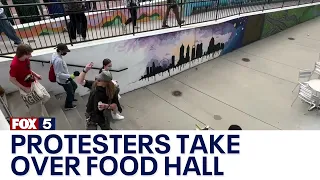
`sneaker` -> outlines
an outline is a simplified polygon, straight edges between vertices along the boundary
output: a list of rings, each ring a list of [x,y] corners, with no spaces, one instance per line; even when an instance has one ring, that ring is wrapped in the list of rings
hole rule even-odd
[[[120,115],[118,112],[116,113],[111,112],[112,116],[112,118],[116,120],[120,120],[124,119],[124,116]]]
[[[181,20],[179,24],[178,22],[179,26],[180,26],[186,22],[183,20]]]
[[[128,33],[127,32],[127,28],[126,25],[122,24],[122,29],[124,34]]]
[[[72,107],[65,107],[65,111],[71,110],[76,108],[78,106],[74,105],[70,106]]]
[[[20,43],[14,43],[15,48],[16,47],[20,45],[21,44],[22,44],[22,42]]]
[[[163,23],[162,28],[169,28],[171,27],[166,24],[164,24]]]

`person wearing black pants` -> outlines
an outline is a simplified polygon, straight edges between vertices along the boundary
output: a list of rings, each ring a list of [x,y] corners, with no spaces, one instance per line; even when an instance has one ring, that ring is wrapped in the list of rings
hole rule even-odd
[[[133,27],[138,28],[136,25],[137,20],[138,16],[137,18],[137,10],[139,5],[140,7],[139,0],[126,0],[123,2],[127,5],[126,6],[129,10],[131,17],[127,19],[127,21],[122,25],[123,31],[123,33],[127,33],[127,28],[126,28],[128,24],[133,23]]]
[[[172,8],[172,10],[175,15],[175,17],[177,21],[179,26],[180,26],[186,21],[182,20],[181,19],[179,13],[179,8],[177,2],[176,4],[176,0],[167,0],[167,9],[163,19],[163,23],[162,27],[165,28],[169,28],[169,26],[167,24],[168,17],[171,10]]]
[[[84,11],[85,11],[85,7],[83,3],[81,1],[77,0],[61,0],[61,1],[66,3],[65,5],[64,3],[65,12],[69,15],[70,19],[70,25],[68,26],[69,34],[71,41],[76,41],[77,33],[77,27],[79,27],[78,34],[81,34],[82,38],[82,40],[85,40],[86,38],[87,24],[87,20]]]
[[[78,12],[80,13],[75,13],[69,14],[70,20],[70,25],[69,29],[70,33],[70,38],[73,40],[77,39],[76,38],[77,31],[81,31],[77,33],[80,34],[82,38],[82,40],[84,40],[86,39],[87,27],[87,20],[85,14],[82,12]],[[77,28],[78,26],[79,28],[79,29]]]

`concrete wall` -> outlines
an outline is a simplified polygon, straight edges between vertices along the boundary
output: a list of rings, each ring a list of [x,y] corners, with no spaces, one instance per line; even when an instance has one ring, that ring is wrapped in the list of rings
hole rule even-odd
[[[97,67],[103,66],[101,63],[104,58],[110,58],[113,62],[113,69],[129,68],[128,70],[117,73],[113,73],[114,79],[118,80],[121,88],[121,92],[124,93],[159,81],[197,65],[232,51],[243,46],[281,31],[292,26],[303,22],[318,16],[320,12],[319,6],[309,6],[295,9],[234,19],[221,24],[162,34],[107,43],[74,49],[65,58],[66,62],[71,64],[84,65],[91,61],[95,63]],[[49,64],[32,63],[32,68],[44,77],[42,83],[49,91],[53,91],[57,93],[62,92],[62,88],[48,81]],[[12,85],[8,81],[8,75],[0,77],[1,85],[5,88],[7,92],[14,90]],[[9,62],[1,62],[0,69],[1,72],[8,72]],[[51,58],[51,54],[47,54],[35,57],[35,59],[49,61]],[[92,71],[87,78],[93,79],[97,72],[98,71]],[[87,90],[83,88],[79,89],[80,94],[86,94]],[[81,68],[70,68],[70,72],[77,70],[81,70]]]

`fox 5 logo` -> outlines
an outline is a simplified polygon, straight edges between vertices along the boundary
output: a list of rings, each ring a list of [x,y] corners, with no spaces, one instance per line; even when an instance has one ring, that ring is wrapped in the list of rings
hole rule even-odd
[[[16,118],[11,118],[10,121],[10,130],[55,130],[56,122],[55,118],[25,118],[20,117]]]

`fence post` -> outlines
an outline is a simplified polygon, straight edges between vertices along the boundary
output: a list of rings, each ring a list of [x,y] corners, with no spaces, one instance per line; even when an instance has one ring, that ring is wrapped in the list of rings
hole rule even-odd
[[[215,20],[219,19],[218,18],[219,4],[220,0],[217,0],[217,6],[216,15],[216,19]]]
[[[239,15],[241,14],[241,11],[242,7],[241,9],[243,2],[240,2]]]
[[[267,5],[268,0],[265,0],[264,2],[262,11],[264,11],[265,7],[266,3]]]
[[[283,0],[282,9],[284,6],[285,0]]]
[[[300,4],[300,0],[298,2],[298,7]]]
[[[183,13],[181,12],[183,11],[182,6],[182,0],[180,0],[180,8],[179,15],[180,13],[179,17],[180,15],[180,20],[183,19],[182,16]],[[182,25],[180,22],[180,29]]]
[[[128,10],[130,15],[131,15],[131,12],[135,10],[136,13],[137,13],[137,9],[138,11],[137,7],[138,8],[136,3],[135,6],[131,6],[134,4],[130,4],[129,8],[131,8],[126,10]],[[135,27],[133,22],[131,22],[133,29],[133,30],[132,34],[135,35]],[[137,22],[137,18],[138,20],[137,14],[136,15],[136,24]],[[132,19],[132,16],[131,17]]]

